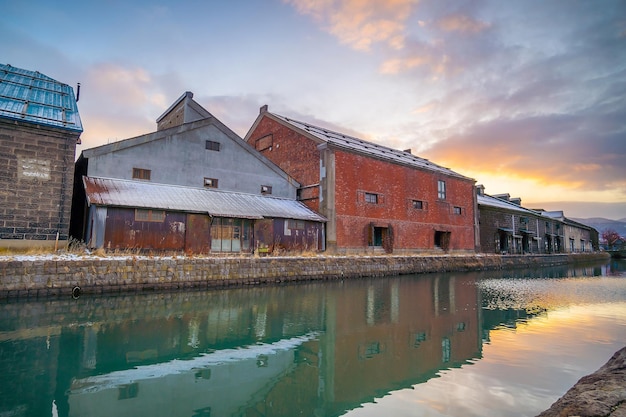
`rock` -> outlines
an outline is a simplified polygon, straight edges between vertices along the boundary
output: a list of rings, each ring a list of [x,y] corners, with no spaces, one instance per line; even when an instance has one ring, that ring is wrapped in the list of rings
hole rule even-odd
[[[536,416],[539,417],[626,417],[626,346],[614,354],[608,362],[595,372],[582,378],[562,397],[558,400],[547,410]]]

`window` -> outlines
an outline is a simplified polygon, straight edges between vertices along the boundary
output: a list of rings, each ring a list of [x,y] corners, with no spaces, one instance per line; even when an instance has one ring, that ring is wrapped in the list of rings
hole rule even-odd
[[[134,179],[146,180],[150,180],[151,174],[151,170],[139,168],[133,168],[132,177]]]
[[[163,222],[165,219],[165,211],[160,210],[140,209],[135,209],[135,221],[159,222]]]
[[[447,337],[443,337],[441,347],[442,345],[442,361],[443,363],[447,363],[450,361],[451,357],[451,342],[449,338]]]
[[[210,178],[206,178],[205,176],[204,181],[204,186],[208,188],[218,188],[218,179]]]
[[[414,348],[418,348],[421,344],[421,343],[426,341],[427,339],[427,337],[426,332],[418,332],[413,335],[413,346]]]
[[[288,220],[288,228],[294,230],[304,230],[305,228],[305,222],[302,220]]]
[[[372,342],[365,346],[365,356],[370,357],[381,353],[380,344],[379,342]]]
[[[419,200],[412,200],[412,204],[413,208],[419,210],[423,210],[424,208],[424,202]]]
[[[378,194],[370,193],[365,193],[365,202],[368,203],[374,204],[378,204]]]
[[[206,150],[217,151],[219,152],[220,150],[220,143],[218,142],[207,140],[206,143]]]
[[[446,198],[446,185],[445,181],[439,180],[438,183],[438,199],[443,200],[447,199]]]
[[[461,215],[462,213],[462,208],[457,206],[453,207],[453,214],[457,215]]]
[[[118,400],[122,400],[126,399],[135,398],[138,396],[139,386],[138,388],[138,383],[134,383],[126,384],[118,386]]]
[[[255,146],[258,151],[262,151],[266,149],[272,150],[273,140],[273,135],[270,134],[256,140],[255,145]]]
[[[261,187],[261,194],[265,195],[272,194],[272,188],[271,186],[263,185]]]

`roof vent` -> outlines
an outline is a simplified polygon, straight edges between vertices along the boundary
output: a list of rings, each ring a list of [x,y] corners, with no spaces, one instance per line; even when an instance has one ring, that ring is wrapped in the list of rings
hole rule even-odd
[[[405,149],[403,152],[405,153],[412,154],[412,152],[411,148],[407,148],[409,149]]]

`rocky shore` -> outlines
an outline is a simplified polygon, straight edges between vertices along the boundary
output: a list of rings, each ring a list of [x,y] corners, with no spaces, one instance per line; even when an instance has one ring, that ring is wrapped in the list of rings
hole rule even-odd
[[[582,378],[562,397],[558,400],[547,410],[536,417],[626,417],[626,346],[613,355],[608,362],[595,372]]]

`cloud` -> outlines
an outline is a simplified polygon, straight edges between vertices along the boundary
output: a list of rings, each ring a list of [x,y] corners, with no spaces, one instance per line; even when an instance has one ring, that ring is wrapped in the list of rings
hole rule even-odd
[[[184,91],[176,74],[154,74],[145,68],[109,62],[101,62],[85,68],[81,84],[81,92],[78,106],[84,128],[81,149],[85,149],[151,132],[156,129],[156,120]]]
[[[486,23],[475,19],[469,16],[460,14],[452,14],[444,17],[438,20],[437,25],[441,30],[452,32],[457,31],[455,32],[477,33],[483,31],[490,26]]]
[[[301,14],[310,15],[323,26],[326,31],[339,39],[341,43],[346,44],[355,49],[366,51],[374,44],[381,43],[393,49],[400,49],[404,47],[406,23],[417,0],[327,0],[323,1],[309,0],[283,0],[287,3],[292,5]]]

